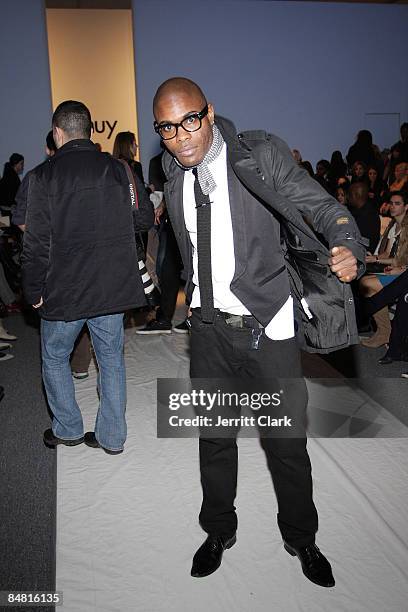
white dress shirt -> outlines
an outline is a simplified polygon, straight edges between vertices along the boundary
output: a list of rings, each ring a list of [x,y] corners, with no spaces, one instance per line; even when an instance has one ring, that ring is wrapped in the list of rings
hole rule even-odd
[[[233,236],[227,176],[227,168],[226,145],[225,142],[219,156],[208,165],[216,184],[216,188],[210,195],[211,203],[211,258],[214,307],[226,312],[239,315],[252,315],[232,292],[230,287],[235,271],[235,258]],[[194,287],[191,304],[191,308],[200,307],[200,297],[198,279],[197,230],[197,213],[194,192],[194,177],[192,171],[184,171],[183,203],[185,223],[193,248],[193,281]],[[266,335],[273,340],[282,340],[294,337],[293,298],[289,295],[286,302],[265,328]]]

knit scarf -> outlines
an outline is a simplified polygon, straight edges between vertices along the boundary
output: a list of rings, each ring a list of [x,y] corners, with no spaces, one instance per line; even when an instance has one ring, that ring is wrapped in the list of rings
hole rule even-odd
[[[204,194],[208,195],[216,189],[216,184],[208,165],[218,157],[222,149],[224,142],[221,132],[215,124],[212,125],[213,136],[213,140],[209,150],[202,161],[197,167],[197,174],[199,183]],[[190,170],[193,168],[184,166],[175,158],[176,163],[185,170]]]

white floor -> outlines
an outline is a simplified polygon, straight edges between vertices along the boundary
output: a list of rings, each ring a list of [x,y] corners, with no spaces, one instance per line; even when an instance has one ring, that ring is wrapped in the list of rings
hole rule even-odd
[[[263,612],[270,609],[280,612],[405,612],[408,608],[408,438],[342,439],[313,438],[309,441],[320,526],[317,543],[332,563],[337,585],[332,590],[317,587],[304,578],[298,561],[284,551],[276,524],[276,502],[264,456],[257,439],[240,439],[240,470],[237,502],[239,525],[237,545],[225,553],[221,568],[211,576],[201,579],[190,578],[191,557],[205,536],[196,522],[201,499],[196,439],[156,439],[156,377],[185,377],[188,373],[188,338],[183,335],[144,337],[129,329],[126,333],[126,355],[128,386],[128,439],[124,454],[110,457],[100,449],[58,447],[57,589],[64,592],[64,612]],[[76,383],[77,395],[88,429],[92,430],[97,406],[95,369],[88,380]],[[391,436],[408,434],[401,424],[360,396],[357,400],[365,417],[374,410],[378,420]]]

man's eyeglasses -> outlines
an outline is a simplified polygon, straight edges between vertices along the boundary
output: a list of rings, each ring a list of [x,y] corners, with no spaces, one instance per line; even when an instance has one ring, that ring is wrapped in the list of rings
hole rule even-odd
[[[179,123],[167,123],[163,122],[159,124],[154,121],[154,130],[158,133],[162,140],[169,140],[175,138],[177,135],[179,127],[181,127],[188,132],[194,132],[199,130],[202,124],[202,120],[208,113],[208,105],[207,103],[202,111],[195,113],[191,113],[187,116]]]

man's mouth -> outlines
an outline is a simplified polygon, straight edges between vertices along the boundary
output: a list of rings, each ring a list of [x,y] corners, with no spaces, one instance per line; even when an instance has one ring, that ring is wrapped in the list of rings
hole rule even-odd
[[[196,151],[196,147],[187,147],[183,149],[180,149],[178,152],[178,156],[184,157],[188,157],[192,156],[195,152]]]

